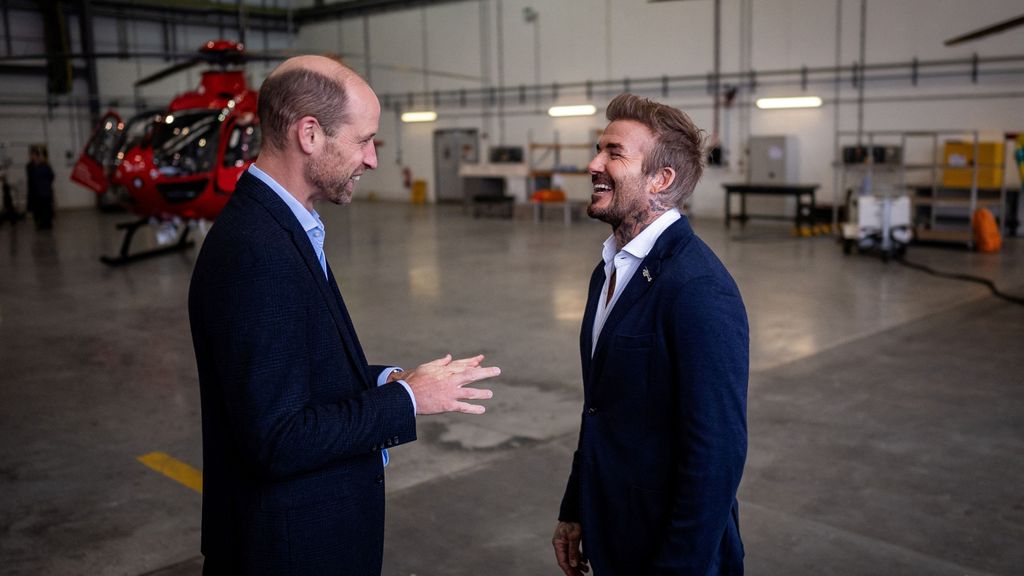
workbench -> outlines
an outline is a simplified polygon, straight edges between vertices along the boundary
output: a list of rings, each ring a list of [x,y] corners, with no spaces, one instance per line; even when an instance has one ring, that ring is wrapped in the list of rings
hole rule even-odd
[[[733,218],[743,223],[752,218],[775,219],[789,219],[789,216],[783,215],[747,214],[746,201],[748,195],[789,196],[796,198],[797,206],[794,222],[796,229],[800,230],[806,227],[813,229],[814,225],[815,194],[819,184],[750,183],[726,183],[722,185],[725,190],[725,226],[729,227]],[[734,216],[731,207],[733,194],[738,194],[740,198],[740,213]]]

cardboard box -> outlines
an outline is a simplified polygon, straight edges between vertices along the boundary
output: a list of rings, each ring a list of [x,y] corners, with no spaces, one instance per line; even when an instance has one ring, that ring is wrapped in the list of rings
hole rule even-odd
[[[971,188],[975,165],[977,169],[977,188],[997,189],[1002,187],[1004,176],[1003,171],[1004,153],[1003,142],[993,141],[986,141],[978,142],[978,159],[974,159],[974,143],[970,141],[946,141],[944,148],[944,165],[942,185],[947,188]]]

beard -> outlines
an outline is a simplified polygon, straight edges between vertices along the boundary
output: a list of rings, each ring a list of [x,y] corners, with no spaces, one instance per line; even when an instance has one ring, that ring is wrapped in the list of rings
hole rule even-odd
[[[587,209],[588,216],[606,223],[617,229],[627,219],[632,221],[643,220],[649,208],[646,191],[644,185],[644,176],[629,177],[621,182],[616,182],[606,174],[599,174],[592,178],[593,184],[608,184],[613,188],[609,191],[601,194],[610,196],[607,205],[598,206],[593,197]]]
[[[319,191],[322,196],[332,203],[340,205],[347,204],[351,202],[354,185],[352,174],[338,173],[335,150],[329,140],[322,154],[317,157],[309,159],[305,166],[306,179]]]

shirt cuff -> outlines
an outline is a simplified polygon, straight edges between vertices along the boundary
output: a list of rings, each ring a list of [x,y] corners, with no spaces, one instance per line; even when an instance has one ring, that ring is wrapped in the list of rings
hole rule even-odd
[[[388,367],[380,373],[377,380],[377,387],[381,386],[387,383],[387,379],[393,373],[397,371],[403,371],[403,369],[396,366]],[[415,416],[416,410],[416,398],[411,388],[407,382],[403,380],[397,380],[396,382],[402,385],[408,394],[412,403]]]

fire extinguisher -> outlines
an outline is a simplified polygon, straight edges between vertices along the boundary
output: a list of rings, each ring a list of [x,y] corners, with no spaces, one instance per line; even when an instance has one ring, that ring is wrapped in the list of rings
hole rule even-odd
[[[403,187],[407,189],[411,188],[412,179],[412,175],[410,167],[403,167],[402,171],[402,175]]]

